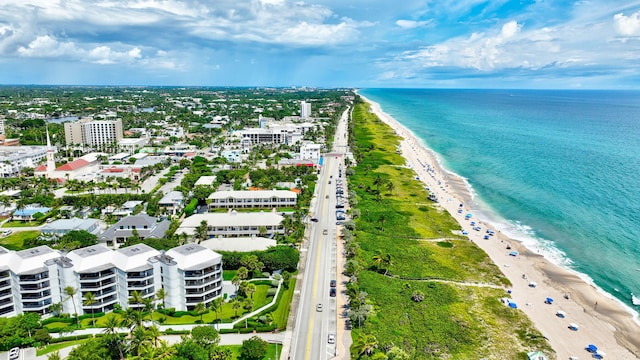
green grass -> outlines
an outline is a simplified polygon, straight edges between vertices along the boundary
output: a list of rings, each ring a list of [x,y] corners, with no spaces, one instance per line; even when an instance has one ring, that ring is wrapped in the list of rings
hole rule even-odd
[[[268,344],[266,354],[263,358],[263,360],[267,360],[269,359],[274,360],[279,359],[282,349],[281,345],[272,344]],[[242,346],[243,345],[223,345],[219,347],[228,349],[232,351],[233,355],[232,360],[236,360],[239,358]],[[278,346],[278,358],[276,358],[276,346]]]
[[[222,310],[217,312],[209,311],[201,317],[204,324],[211,324],[219,321],[220,317],[223,322],[231,322],[236,316],[236,311],[229,302],[225,302],[222,307]],[[194,324],[200,322],[200,316],[185,315],[178,317],[167,316],[158,312],[153,312],[153,319],[162,325],[173,325]],[[253,306],[252,311],[256,310],[266,305],[271,301],[272,297],[267,296],[267,292],[273,286],[267,285],[256,285],[256,291],[253,295]],[[113,313],[109,313],[103,316],[95,318],[95,327],[104,327],[109,316],[116,316],[120,319],[123,319],[119,314]],[[44,326],[50,330],[65,328],[74,325],[61,322],[53,322]],[[80,321],[82,328],[88,328],[92,327],[92,320],[90,317]],[[246,311],[242,308],[237,311],[238,316],[242,316]],[[160,323],[159,319],[165,319]],[[145,318],[148,319],[148,314]]]
[[[280,299],[279,299],[277,308],[272,314],[273,319],[276,324],[280,330],[286,329],[286,327],[290,311],[291,303],[296,282],[295,274],[293,274],[289,281],[289,286],[287,290],[281,291]]]
[[[79,340],[75,340],[58,343],[48,345],[42,348],[36,350],[36,356],[40,356],[54,352],[62,349],[67,347],[77,345],[82,343],[87,340],[85,339],[81,339]]]
[[[452,216],[428,199],[429,194],[411,169],[404,167],[405,159],[395,153],[399,138],[373,114],[368,111],[368,104],[359,104],[354,110],[354,153],[358,163],[349,179],[349,188],[356,191],[357,207],[362,215],[356,221],[354,236],[360,247],[355,259],[363,269],[357,275],[359,288],[368,294],[368,301],[374,308],[362,327],[353,331],[354,343],[364,334],[374,334],[378,341],[378,352],[393,345],[399,346],[414,359],[472,359],[483,358],[520,359],[528,349],[540,349],[552,354],[552,350],[522,312],[508,308],[498,301],[505,294],[505,290],[465,285],[461,283],[484,283],[507,288],[509,282],[483,250],[463,236],[457,234],[460,227]],[[372,258],[379,253],[390,255],[392,265],[381,267],[375,264]],[[416,291],[424,293],[424,302],[414,302],[411,295]],[[385,182],[392,182],[393,190],[386,187]],[[448,241],[425,241],[444,238]],[[435,279],[447,281],[447,283],[430,281]]]
[[[31,227],[38,226],[42,225],[42,221],[30,221],[26,222],[22,221],[7,221],[1,226],[4,228],[12,228]]]
[[[0,238],[0,245],[10,250],[18,251],[23,249],[24,239],[35,238],[41,233],[37,230],[30,230],[28,231],[17,231],[6,237]]]

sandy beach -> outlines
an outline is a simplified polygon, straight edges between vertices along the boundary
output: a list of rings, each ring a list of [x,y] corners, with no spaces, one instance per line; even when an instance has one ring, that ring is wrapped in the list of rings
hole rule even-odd
[[[489,223],[475,214],[471,219],[465,219],[465,215],[471,211],[463,204],[471,204],[472,200],[463,180],[445,171],[440,166],[433,152],[424,147],[421,141],[394,119],[382,111],[380,105],[362,96],[370,104],[373,112],[402,138],[400,149],[409,166],[414,170],[421,181],[436,195],[440,205],[450,213],[469,234],[469,239],[480,246],[513,284],[510,297],[544,335],[555,350],[558,359],[568,359],[572,356],[581,359],[593,358],[585,348],[594,343],[605,358],[623,360],[640,358],[640,326],[620,302],[589,284],[572,272],[554,264],[535,252],[528,249],[519,242],[506,236]],[[495,230],[496,235],[484,240],[487,229]],[[472,221],[481,227],[480,231],[473,230]],[[570,330],[569,324],[577,324],[578,330]],[[554,300],[551,304],[545,303],[546,297]],[[557,316],[558,310],[565,314],[564,318]],[[509,254],[514,251],[519,252],[515,257]],[[458,213],[461,203],[463,212]]]

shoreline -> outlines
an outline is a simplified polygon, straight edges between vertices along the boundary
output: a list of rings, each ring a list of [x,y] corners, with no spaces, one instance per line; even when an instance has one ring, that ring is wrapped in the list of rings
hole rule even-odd
[[[474,204],[474,195],[465,179],[445,169],[434,152],[430,149],[408,129],[382,110],[379,104],[357,93],[361,98],[371,106],[371,111],[396,132],[401,138],[399,149],[407,164],[438,199],[440,206],[451,214],[469,234],[469,240],[475,242],[492,260],[512,283],[511,297],[527,315],[539,331],[546,337],[556,352],[558,359],[566,359],[572,356],[586,358],[592,355],[585,350],[588,344],[596,344],[610,359],[640,359],[640,338],[632,334],[640,334],[640,326],[630,307],[583,278],[585,276],[553,262],[524,245],[522,241],[508,236],[486,219],[478,219],[476,212],[471,220],[465,220],[465,214],[471,211],[467,205]],[[486,229],[492,229],[496,234],[488,240],[483,239]],[[579,324],[579,330],[573,331],[568,328],[570,323]],[[482,227],[482,231],[474,231],[471,221]],[[555,315],[560,310],[566,313],[565,319]],[[544,304],[548,296],[555,300],[553,304]],[[457,212],[461,203],[465,206],[462,215]],[[509,256],[511,251],[518,251],[518,256]],[[535,281],[536,287],[528,286]]]

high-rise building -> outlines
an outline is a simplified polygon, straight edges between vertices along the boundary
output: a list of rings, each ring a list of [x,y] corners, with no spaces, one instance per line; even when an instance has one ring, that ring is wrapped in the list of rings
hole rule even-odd
[[[64,123],[65,135],[65,140],[67,145],[74,145],[81,144],[96,147],[103,145],[112,144],[120,141],[123,137],[123,129],[121,119],[111,120],[99,120],[83,119],[76,122],[70,122]]]
[[[311,103],[307,103],[306,101],[302,101],[301,103],[301,107],[300,114],[301,118],[305,119],[311,117]]]

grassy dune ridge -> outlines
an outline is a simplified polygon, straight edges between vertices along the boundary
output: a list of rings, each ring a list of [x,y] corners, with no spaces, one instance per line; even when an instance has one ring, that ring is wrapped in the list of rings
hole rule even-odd
[[[352,237],[358,249],[350,261],[356,262],[359,268],[350,287],[350,293],[365,292],[367,302],[372,309],[363,323],[354,322],[352,359],[397,359],[389,349],[399,348],[411,359],[526,359],[526,352],[537,349],[553,353],[548,344],[523,313],[505,306],[498,299],[505,297],[509,282],[481,248],[455,232],[461,227],[450,215],[428,199],[428,193],[411,169],[404,167],[405,161],[396,151],[400,138],[373,114],[366,103],[357,103],[350,126],[351,144],[357,163],[348,179],[350,191],[356,193],[354,206],[360,214],[355,220],[356,228]],[[418,293],[423,295],[423,301],[414,301],[413,296]],[[375,346],[371,346],[370,334],[375,337]],[[389,260],[383,264],[379,260],[382,255]]]

